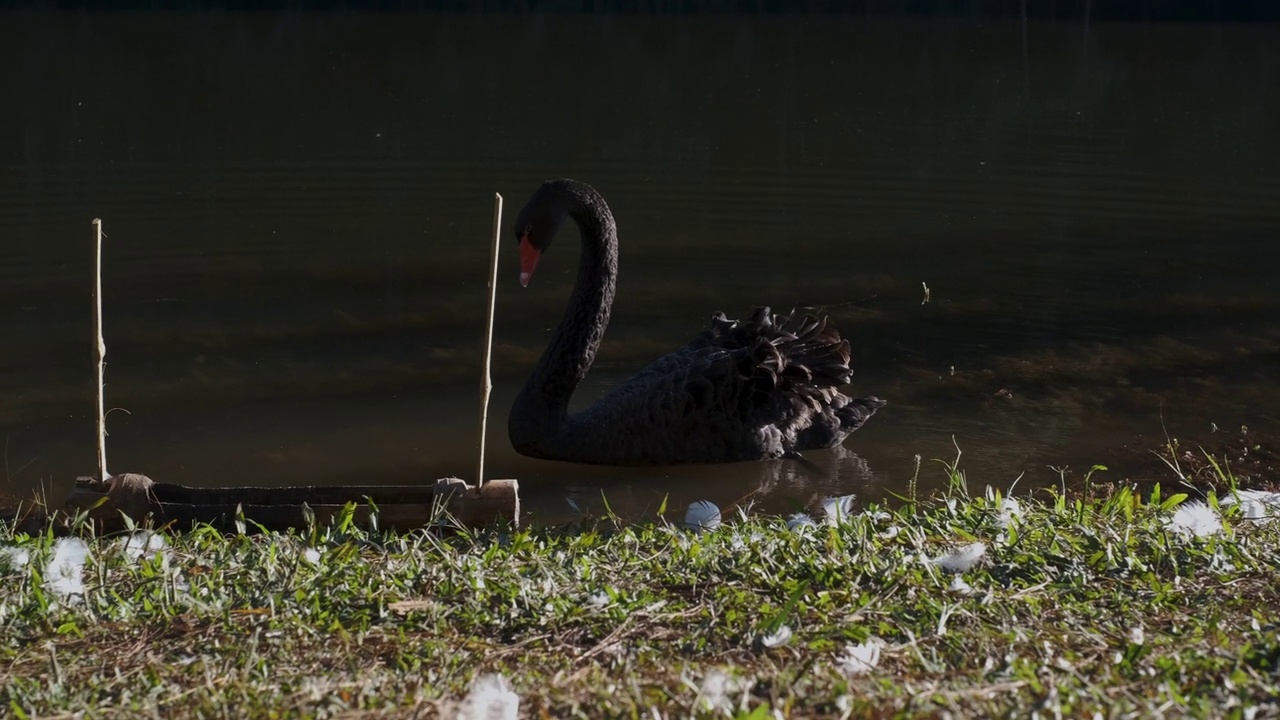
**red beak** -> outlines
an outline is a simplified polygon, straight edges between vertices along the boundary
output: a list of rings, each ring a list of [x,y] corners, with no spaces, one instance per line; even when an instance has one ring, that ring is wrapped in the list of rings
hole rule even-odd
[[[527,287],[533,273],[540,258],[541,251],[534,247],[528,238],[528,233],[523,233],[518,236],[519,241],[520,261],[520,282],[523,287]]]

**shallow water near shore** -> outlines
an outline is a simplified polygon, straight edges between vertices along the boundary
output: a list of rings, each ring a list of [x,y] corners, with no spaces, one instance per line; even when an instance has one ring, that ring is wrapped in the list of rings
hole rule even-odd
[[[792,512],[834,493],[882,499],[905,492],[921,455],[920,489],[936,486],[958,443],[973,483],[1041,485],[1105,462],[1115,479],[1150,472],[1136,447],[1227,432],[1269,438],[1279,433],[1280,286],[1280,28],[1247,26],[977,22],[828,17],[579,17],[81,13],[9,16],[0,33],[8,113],[0,127],[14,141],[0,150],[0,419],[8,492],[65,484],[94,467],[90,302],[91,218],[102,216],[107,233],[105,297],[111,468],[187,485],[383,484],[474,474],[480,349],[493,191],[505,194],[507,224],[542,179],[567,175],[594,184],[618,216],[622,257],[618,303],[597,365],[577,394],[579,406],[701,329],[716,310],[743,316],[756,304],[823,308],[853,343],[856,393],[881,395],[891,403],[837,452],[808,453],[805,461],[632,470],[549,463],[515,456],[505,438],[506,409],[560,316],[577,257],[572,229],[558,240],[527,290],[516,283],[514,243],[503,245],[487,473],[519,479],[532,517],[549,522],[603,506],[632,518],[706,497],[726,507],[747,497],[771,512]]]

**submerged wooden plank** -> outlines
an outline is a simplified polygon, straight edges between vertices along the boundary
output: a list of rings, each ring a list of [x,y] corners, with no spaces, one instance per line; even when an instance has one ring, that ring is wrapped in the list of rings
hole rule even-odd
[[[321,486],[274,488],[249,486],[241,487],[199,488],[153,482],[144,475],[128,473],[112,476],[106,483],[87,477],[79,479],[63,509],[68,513],[85,512],[104,532],[125,528],[124,514],[138,524],[148,519],[155,524],[173,523],[182,526],[204,522],[230,531],[238,515],[271,531],[307,527],[309,514],[319,525],[327,524],[350,503],[355,503],[354,520],[364,526],[376,508],[379,528],[405,530],[431,525],[440,519],[442,507],[454,521],[466,526],[485,526],[499,521],[519,525],[518,481],[514,479],[489,480],[478,489],[457,478],[445,478],[424,486]]]

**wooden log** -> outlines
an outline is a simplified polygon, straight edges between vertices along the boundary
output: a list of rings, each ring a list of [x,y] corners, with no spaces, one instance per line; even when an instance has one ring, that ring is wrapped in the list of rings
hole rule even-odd
[[[199,488],[157,483],[142,475],[127,473],[116,475],[104,482],[88,477],[79,478],[64,507],[66,513],[86,512],[102,532],[118,531],[126,528],[122,513],[139,524],[147,520],[156,525],[172,523],[181,528],[194,523],[206,523],[225,530],[233,530],[237,514],[271,531],[306,527],[310,513],[321,526],[327,524],[350,503],[355,503],[354,520],[366,525],[376,505],[378,528],[404,530],[429,526],[442,520],[441,509],[462,526],[479,527],[503,521],[518,527],[519,517],[518,481],[514,479],[491,480],[478,489],[457,478],[443,478],[428,486],[344,486]]]

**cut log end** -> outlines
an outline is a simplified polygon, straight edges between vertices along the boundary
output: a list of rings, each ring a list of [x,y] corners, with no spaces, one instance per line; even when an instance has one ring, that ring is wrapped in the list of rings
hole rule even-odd
[[[436,481],[436,493],[442,498],[449,513],[465,527],[486,526],[498,521],[504,521],[516,528],[519,524],[520,510],[518,492],[518,479],[493,479],[476,488],[457,478],[444,478]]]

